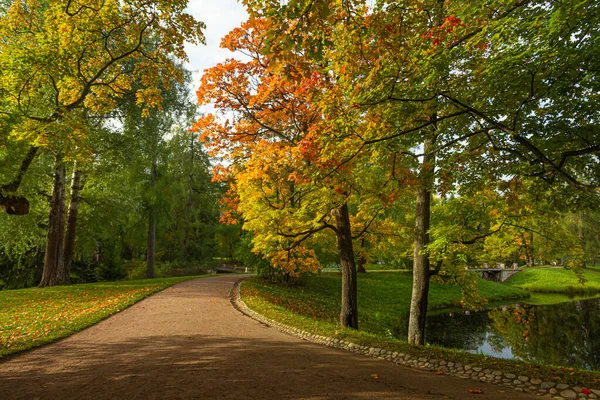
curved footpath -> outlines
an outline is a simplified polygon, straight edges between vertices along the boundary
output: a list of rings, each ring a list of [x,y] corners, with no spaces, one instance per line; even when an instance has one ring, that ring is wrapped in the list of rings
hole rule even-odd
[[[540,397],[517,392],[494,385],[403,367],[388,361],[310,343],[278,331],[247,317],[232,307],[228,295],[239,274],[184,282],[152,296],[94,326],[57,343],[0,361],[0,398],[7,399],[321,399],[531,399]],[[480,389],[484,394],[471,394],[468,389]]]

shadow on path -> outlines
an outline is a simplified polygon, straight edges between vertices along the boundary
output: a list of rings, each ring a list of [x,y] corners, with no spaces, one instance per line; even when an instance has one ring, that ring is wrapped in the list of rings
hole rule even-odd
[[[312,344],[282,333],[244,316],[232,307],[227,296],[237,276],[224,276],[184,282],[153,296],[90,328],[59,342],[15,357],[0,363],[0,398],[4,400],[15,399],[343,399],[463,399],[474,396],[467,393],[468,388],[480,388],[485,395],[474,397],[495,400],[538,397],[509,392],[505,393],[497,386],[401,367],[386,361]]]

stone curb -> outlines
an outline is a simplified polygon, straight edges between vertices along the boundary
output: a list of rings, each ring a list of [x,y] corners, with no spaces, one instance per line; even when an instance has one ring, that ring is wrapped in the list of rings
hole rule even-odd
[[[364,346],[341,340],[310,333],[267,318],[249,308],[242,299],[240,293],[241,282],[247,278],[243,278],[235,282],[229,296],[232,306],[245,315],[275,329],[313,343],[332,347],[383,359],[405,366],[444,374],[457,377],[495,384],[499,386],[511,388],[518,392],[532,393],[537,395],[551,398],[555,400],[572,399],[600,399],[600,389],[592,389],[590,394],[584,394],[581,387],[552,382],[544,382],[540,379],[523,376],[518,376],[514,374],[497,370],[485,369],[477,366],[451,362],[440,359],[430,359],[378,348]]]

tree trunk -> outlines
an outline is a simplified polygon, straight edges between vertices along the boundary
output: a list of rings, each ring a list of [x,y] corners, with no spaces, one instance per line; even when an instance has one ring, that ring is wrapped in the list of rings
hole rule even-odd
[[[358,256],[357,263],[357,269],[358,273],[365,273],[367,272],[365,267],[366,261],[366,259],[362,253],[361,252]]]
[[[191,193],[188,193],[188,196],[186,202],[184,217],[184,229],[183,236],[180,249],[180,263],[184,263],[186,261],[188,252],[188,247],[190,224],[190,216],[192,204]]]
[[[65,189],[66,173],[62,155],[58,154],[55,159],[53,191],[50,207],[48,231],[44,262],[44,267],[40,287],[53,286],[65,283],[64,270],[64,262],[62,252],[65,216]]]
[[[533,245],[533,240],[534,238],[532,233],[528,234],[522,234],[522,235],[525,248],[527,263],[528,266],[533,267],[535,264],[535,253]],[[526,238],[526,236],[529,236],[529,239]]]
[[[100,246],[98,246],[95,251],[94,253],[93,260],[94,265],[97,267],[101,264],[103,257],[103,248]]]
[[[148,208],[149,215],[148,224],[147,252],[146,263],[146,278],[155,278],[155,259],[156,225],[156,207],[155,200],[152,200]],[[151,188],[154,193],[156,186],[156,165],[154,162],[151,169]]]
[[[77,162],[75,162],[71,186],[70,202],[68,210],[64,249],[64,275],[66,276],[67,282],[70,282],[70,275],[72,267],[72,263],[74,254],[74,250],[79,203],[80,197],[79,198],[80,192],[83,188],[82,173]]]
[[[427,311],[430,274],[430,260],[426,251],[430,239],[429,235],[431,206],[431,190],[433,183],[433,178],[435,158],[428,152],[433,144],[433,139],[426,139],[424,143],[424,154],[419,176],[419,186],[417,190],[416,199],[415,229],[414,244],[413,285],[409,318],[408,337],[409,344],[424,345],[425,326]]]
[[[364,252],[365,240],[363,236],[361,239],[361,250],[358,255],[357,262],[357,267],[358,273],[366,273],[366,269],[365,266],[367,261]]]
[[[186,200],[184,219],[184,229],[183,238],[181,243],[180,254],[180,262],[182,263],[186,260],[188,251],[188,242],[190,226],[190,218],[192,203],[193,172],[194,170],[194,143],[196,139],[194,135],[189,135],[191,136],[190,147],[190,171],[188,177],[187,199]]]
[[[357,276],[352,241],[350,222],[348,208],[347,204],[333,211],[336,221],[336,230],[342,273],[342,300],[340,318],[340,326],[358,329],[357,292]]]

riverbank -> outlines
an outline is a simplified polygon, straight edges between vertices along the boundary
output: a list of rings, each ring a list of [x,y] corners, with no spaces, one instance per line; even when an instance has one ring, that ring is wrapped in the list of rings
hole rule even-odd
[[[406,333],[406,318],[409,308],[411,292],[411,275],[402,273],[379,273],[361,275],[358,282],[359,318],[360,331],[341,328],[338,323],[341,286],[341,277],[330,274],[308,278],[302,286],[287,287],[270,284],[257,278],[250,278],[241,285],[241,295],[250,309],[267,318],[314,335],[335,339],[370,348],[385,349],[419,359],[434,359],[493,370],[500,369],[519,376],[528,376],[548,382],[558,382],[584,386],[598,386],[595,380],[600,378],[600,373],[581,371],[575,376],[572,369],[556,367],[543,367],[536,364],[513,360],[499,359],[448,348],[432,346],[410,346],[401,338]],[[460,287],[444,286],[433,283],[430,292],[430,309],[439,309],[455,303],[461,299]],[[480,280],[479,285],[482,294],[492,301],[529,296],[526,292],[501,284]]]
[[[393,362],[434,371],[441,374],[446,373],[482,381],[492,382],[519,390],[557,396],[562,394],[580,396],[585,388],[598,388],[600,384],[600,373],[588,371],[580,371],[569,368],[542,365],[514,360],[498,359],[446,348],[431,346],[410,346],[406,342],[385,334],[376,334],[366,331],[363,323],[360,331],[340,328],[335,321],[319,319],[314,314],[314,307],[310,308],[306,303],[316,303],[312,301],[302,302],[302,296],[295,295],[295,312],[287,308],[286,292],[303,291],[297,288],[292,290],[284,289],[273,293],[264,282],[255,278],[244,281],[241,287],[240,302],[234,293],[234,300],[253,317],[274,326],[278,329],[317,343],[362,353],[374,357],[385,358]],[[365,312],[361,305],[366,301],[359,296],[359,320],[363,320]],[[586,398],[598,398],[591,391]]]
[[[412,286],[412,274],[401,272],[391,273],[379,272],[375,273],[360,274],[358,281],[359,321],[361,329],[370,333],[402,338],[405,333],[404,321],[409,311]],[[252,288],[267,301],[289,311],[325,322],[337,323],[339,316],[339,306],[341,302],[341,276],[334,274],[324,274],[304,277],[299,286],[287,286],[273,285],[259,279],[248,280],[248,288]],[[432,282],[430,289],[429,310],[460,306],[462,298],[461,288],[453,285],[443,285]],[[529,293],[521,289],[479,279],[477,286],[481,295],[490,302],[529,298]]]
[[[568,270],[561,267],[532,267],[530,268],[524,268],[507,282],[508,286],[525,290],[532,292],[549,293],[580,294],[580,295],[591,294],[600,294],[600,271],[593,269],[586,269],[581,271],[580,277],[573,271]]]

